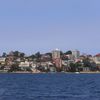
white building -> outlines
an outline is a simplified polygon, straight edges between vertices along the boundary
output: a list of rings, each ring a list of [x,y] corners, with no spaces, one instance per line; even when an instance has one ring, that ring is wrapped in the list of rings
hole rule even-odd
[[[53,59],[60,58],[60,50],[58,49],[56,49],[52,51],[52,57]]]
[[[96,54],[98,55],[95,55],[93,59],[96,64],[99,65],[100,65],[100,54]]]
[[[5,64],[6,58],[2,57],[0,57],[0,62],[1,64]]]
[[[78,59],[80,56],[80,51],[76,50],[72,51],[72,54],[75,59]]]
[[[30,66],[30,62],[26,61],[24,62],[20,62],[19,67],[29,67]]]

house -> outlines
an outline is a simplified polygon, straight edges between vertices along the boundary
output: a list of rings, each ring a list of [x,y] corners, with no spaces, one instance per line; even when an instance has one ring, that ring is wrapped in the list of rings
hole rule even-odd
[[[96,55],[95,55],[93,59],[96,64],[99,65],[100,65],[100,53]]]
[[[100,53],[96,55],[93,57],[93,59],[97,66],[98,70],[100,70]]]
[[[74,60],[74,58],[72,54],[67,54],[66,57],[70,60]]]
[[[6,60],[6,58],[4,57],[0,57],[0,64],[3,65],[5,64]]]
[[[22,70],[26,70],[26,69],[30,68],[30,62],[26,61],[24,62],[20,62],[19,66]]]

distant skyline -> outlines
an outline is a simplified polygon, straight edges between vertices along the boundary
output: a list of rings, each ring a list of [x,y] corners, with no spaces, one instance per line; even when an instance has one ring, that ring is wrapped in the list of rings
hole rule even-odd
[[[72,50],[78,49],[81,53],[95,54],[100,52],[100,45],[99,47],[100,39],[100,0],[3,0],[1,1],[0,2],[0,54],[2,54],[2,52],[8,52],[12,50],[16,50],[24,52],[27,54],[35,53],[39,51],[44,53],[45,52],[49,52],[56,48],[58,48],[63,51]]]

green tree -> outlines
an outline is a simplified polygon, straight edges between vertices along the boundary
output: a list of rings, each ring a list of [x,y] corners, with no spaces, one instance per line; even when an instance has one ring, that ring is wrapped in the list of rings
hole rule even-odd
[[[70,50],[64,53],[67,54],[65,55],[72,54],[72,51]]]
[[[35,55],[37,63],[38,62],[42,61],[41,60],[41,56],[40,52],[37,52]]]
[[[48,53],[50,52],[46,53],[45,55],[49,55],[51,59],[52,57],[52,53]]]
[[[85,58],[83,61],[84,67],[91,67],[91,64],[89,58]]]
[[[13,56],[18,57],[19,55],[19,51],[16,51],[12,53],[15,55]]]
[[[60,50],[60,55],[63,56],[65,54],[61,51]]]
[[[76,72],[76,67],[74,63],[70,63],[70,71],[72,72]]]
[[[20,57],[22,58],[25,57],[25,53],[20,53]]]
[[[20,69],[18,66],[17,62],[16,64],[13,64],[8,71],[8,72],[19,71]]]
[[[33,54],[28,58],[35,59],[36,58],[34,54]]]
[[[2,57],[6,57],[8,55],[4,52],[3,51]]]

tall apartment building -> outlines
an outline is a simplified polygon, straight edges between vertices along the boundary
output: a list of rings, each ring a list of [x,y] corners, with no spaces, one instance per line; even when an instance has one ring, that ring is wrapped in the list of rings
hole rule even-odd
[[[76,50],[72,51],[72,54],[75,59],[79,58],[80,56],[80,51]]]
[[[52,57],[53,59],[60,58],[60,50],[58,49],[56,49],[52,51]]]
[[[55,64],[55,65],[57,68],[61,68],[62,66],[62,61],[60,55],[60,50],[58,49],[56,49],[52,51],[52,59]]]

